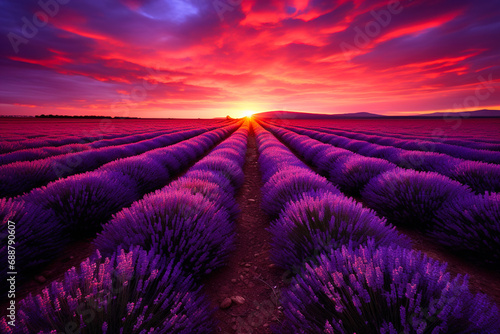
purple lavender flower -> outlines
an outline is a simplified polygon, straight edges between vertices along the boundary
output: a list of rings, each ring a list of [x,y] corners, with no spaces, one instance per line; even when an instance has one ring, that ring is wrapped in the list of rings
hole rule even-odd
[[[452,251],[476,261],[492,265],[497,268],[500,264],[500,194],[495,193],[491,194],[487,194],[483,195],[468,195],[447,203],[440,208],[436,213],[432,229],[429,233],[439,243],[449,247]]]
[[[53,283],[40,294],[36,296],[29,295],[18,304],[18,316],[16,327],[8,326],[4,317],[1,321],[0,327],[4,333],[39,333],[65,332],[69,329],[75,332],[92,334],[101,333],[202,333],[214,331],[214,323],[211,318],[212,312],[208,302],[195,286],[191,277],[184,276],[179,265],[164,260],[161,256],[151,251],[147,252],[138,247],[134,247],[128,252],[119,250],[108,258],[102,258],[98,251],[94,257],[86,260],[81,264],[79,270],[72,268],[65,275],[64,279]]]
[[[203,180],[217,184],[229,194],[234,195],[234,189],[229,180],[221,174],[217,172],[209,170],[190,170],[184,175],[186,178]]]
[[[239,210],[235,200],[233,194],[227,192],[216,183],[187,176],[185,176],[173,182],[167,187],[162,190],[163,192],[178,189],[185,189],[193,194],[201,194],[210,201],[217,204],[226,209],[230,216],[231,220],[235,219],[239,213]]]
[[[436,172],[445,175],[452,169],[456,167],[462,160],[448,156],[444,154],[436,153],[432,152],[410,151],[403,151],[403,153],[399,155],[399,160],[397,163],[400,167],[413,169],[419,171],[427,171]]]
[[[52,211],[46,210],[35,204],[4,199],[0,199],[0,258],[5,265],[0,266],[0,275],[5,278],[0,281],[0,290],[2,296],[6,296],[7,286],[6,276],[7,271],[18,271],[16,270],[8,270],[8,252],[9,220],[15,223],[10,225],[15,232],[13,240],[16,244],[11,244],[16,250],[15,268],[19,268],[19,273],[16,279],[18,284],[30,277],[33,270],[46,263],[61,251],[60,250],[68,240],[67,234],[59,227],[58,222]]]
[[[144,194],[150,192],[163,186],[170,180],[170,176],[168,170],[159,163],[152,159],[146,157],[138,156],[125,159],[121,159],[110,163],[103,166],[100,170],[114,172],[118,172],[128,176],[136,182],[139,193]]]
[[[235,162],[229,159],[221,157],[213,157],[209,155],[194,165],[190,170],[208,170],[220,173],[226,177],[231,183],[235,188],[239,188],[243,184],[244,178],[243,172],[240,166]]]
[[[55,214],[62,229],[80,240],[84,236],[94,236],[95,232],[101,229],[101,225],[107,222],[113,214],[123,207],[129,205],[138,198],[135,185],[128,176],[115,172],[98,171],[77,175],[51,183],[45,187],[36,189],[24,197],[24,201],[36,204],[46,209],[52,210]]]
[[[324,178],[309,170],[301,169],[299,173],[294,172],[294,169],[285,169],[274,174],[265,184],[262,189],[263,197],[263,208],[266,213],[271,216],[275,216],[282,210],[286,203],[297,199],[303,193],[320,190],[323,190],[324,192],[339,193],[339,190]]]
[[[272,235],[272,243],[273,249],[272,258],[280,267],[299,273],[305,262],[313,260],[317,255],[345,245],[357,246],[371,240],[377,245],[389,245],[393,243],[402,246],[410,246],[409,240],[397,233],[394,228],[386,223],[385,219],[379,219],[373,211],[365,208],[360,204],[349,198],[327,192],[323,192],[315,195],[305,194],[301,196],[295,202],[289,202],[277,220],[273,221],[269,229]]]
[[[471,192],[469,188],[440,174],[429,172],[418,172],[411,170],[406,170],[398,168],[384,173],[373,179],[367,184],[361,194],[366,205],[388,219],[392,224],[416,228],[426,230],[431,224],[436,211],[445,203]]]
[[[318,156],[314,164],[323,175],[328,175],[330,171],[334,168],[339,161],[343,158],[354,155],[353,153],[347,150],[335,147],[331,147],[324,151],[322,155]]]
[[[453,179],[470,186],[477,194],[483,194],[486,192],[500,192],[500,166],[498,165],[480,162],[468,161],[463,161],[447,174]]]
[[[359,196],[365,185],[375,177],[383,173],[396,168],[397,166],[382,159],[365,157],[358,155],[351,155],[340,160],[330,172],[329,176],[329,180],[336,185],[338,185],[342,192],[346,193],[353,196]]]
[[[181,263],[185,270],[197,276],[206,274],[223,264],[233,247],[234,233],[234,227],[226,210],[219,205],[210,201],[201,194],[192,194],[189,190],[183,189],[172,190],[166,187],[166,191],[162,191],[146,196],[143,200],[136,202],[129,208],[124,209],[116,214],[94,241],[97,248],[105,255],[112,254],[119,245],[126,249],[138,244],[147,250],[153,250],[157,253],[169,258],[175,259],[176,263]]]
[[[381,247],[377,249],[372,245],[353,250],[345,247],[325,255],[321,255],[316,266],[307,266],[303,273],[292,280],[291,285],[282,298],[285,320],[279,331],[285,333],[440,333],[499,333],[500,326],[498,308],[483,295],[479,294],[475,295],[468,290],[466,278],[459,276],[453,278],[445,271],[446,265],[430,259],[421,253],[398,247]]]

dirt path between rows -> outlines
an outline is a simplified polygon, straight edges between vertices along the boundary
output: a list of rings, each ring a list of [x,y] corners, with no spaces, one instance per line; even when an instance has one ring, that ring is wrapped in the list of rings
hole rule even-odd
[[[254,132],[250,131],[244,169],[245,181],[237,196],[237,200],[241,213],[236,222],[236,250],[232,253],[227,265],[210,276],[205,284],[205,291],[208,295],[214,307],[218,307],[214,317],[219,322],[216,333],[272,333],[270,328],[273,324],[277,324],[280,318],[278,299],[280,289],[285,285],[283,281],[283,270],[275,267],[269,258],[270,246],[270,233],[265,230],[269,225],[269,220],[267,216],[261,209],[261,176],[258,167],[258,152]]]

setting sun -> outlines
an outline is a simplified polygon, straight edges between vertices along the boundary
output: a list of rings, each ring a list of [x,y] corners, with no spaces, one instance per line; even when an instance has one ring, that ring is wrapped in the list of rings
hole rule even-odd
[[[242,112],[244,118],[245,117],[252,117],[255,112],[251,110],[247,110]]]

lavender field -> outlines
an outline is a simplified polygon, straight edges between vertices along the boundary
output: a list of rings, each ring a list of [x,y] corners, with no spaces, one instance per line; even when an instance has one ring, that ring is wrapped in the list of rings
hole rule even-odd
[[[500,333],[499,291],[488,287],[500,287],[500,121],[496,119],[462,119],[460,124],[435,120],[294,120],[248,117],[241,119],[184,120],[81,120],[7,119],[0,121],[0,247],[1,333],[359,333]],[[272,308],[260,323],[250,319],[269,300],[244,280],[249,272],[261,273],[258,279],[268,285]],[[211,291],[215,279],[222,287],[234,285],[248,295],[225,299]],[[243,236],[240,227],[252,215],[266,224]],[[442,256],[415,245],[415,235],[435,245]],[[262,254],[246,254],[246,243],[261,246]],[[56,262],[61,275],[44,275]],[[82,252],[81,244],[89,254],[82,260],[74,257]],[[473,286],[469,282],[469,267],[474,269]],[[256,200],[262,215],[250,208]],[[248,184],[256,186],[258,194],[248,190]],[[269,234],[269,240],[251,235]],[[61,257],[70,259],[64,265],[58,262]],[[276,285],[265,282],[276,276]],[[455,262],[448,266],[448,256]],[[248,172],[253,165],[257,173]]]

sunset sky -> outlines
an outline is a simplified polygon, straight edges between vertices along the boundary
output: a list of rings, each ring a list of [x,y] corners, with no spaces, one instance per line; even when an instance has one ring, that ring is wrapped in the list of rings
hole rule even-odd
[[[241,116],[252,111],[283,110],[326,113],[369,112],[391,115],[400,115],[438,111],[455,111],[487,108],[500,109],[500,0],[433,0],[379,1],[342,0],[336,1],[308,0],[54,0],[14,0],[0,2],[0,115],[64,114],[157,117],[194,117]]]

